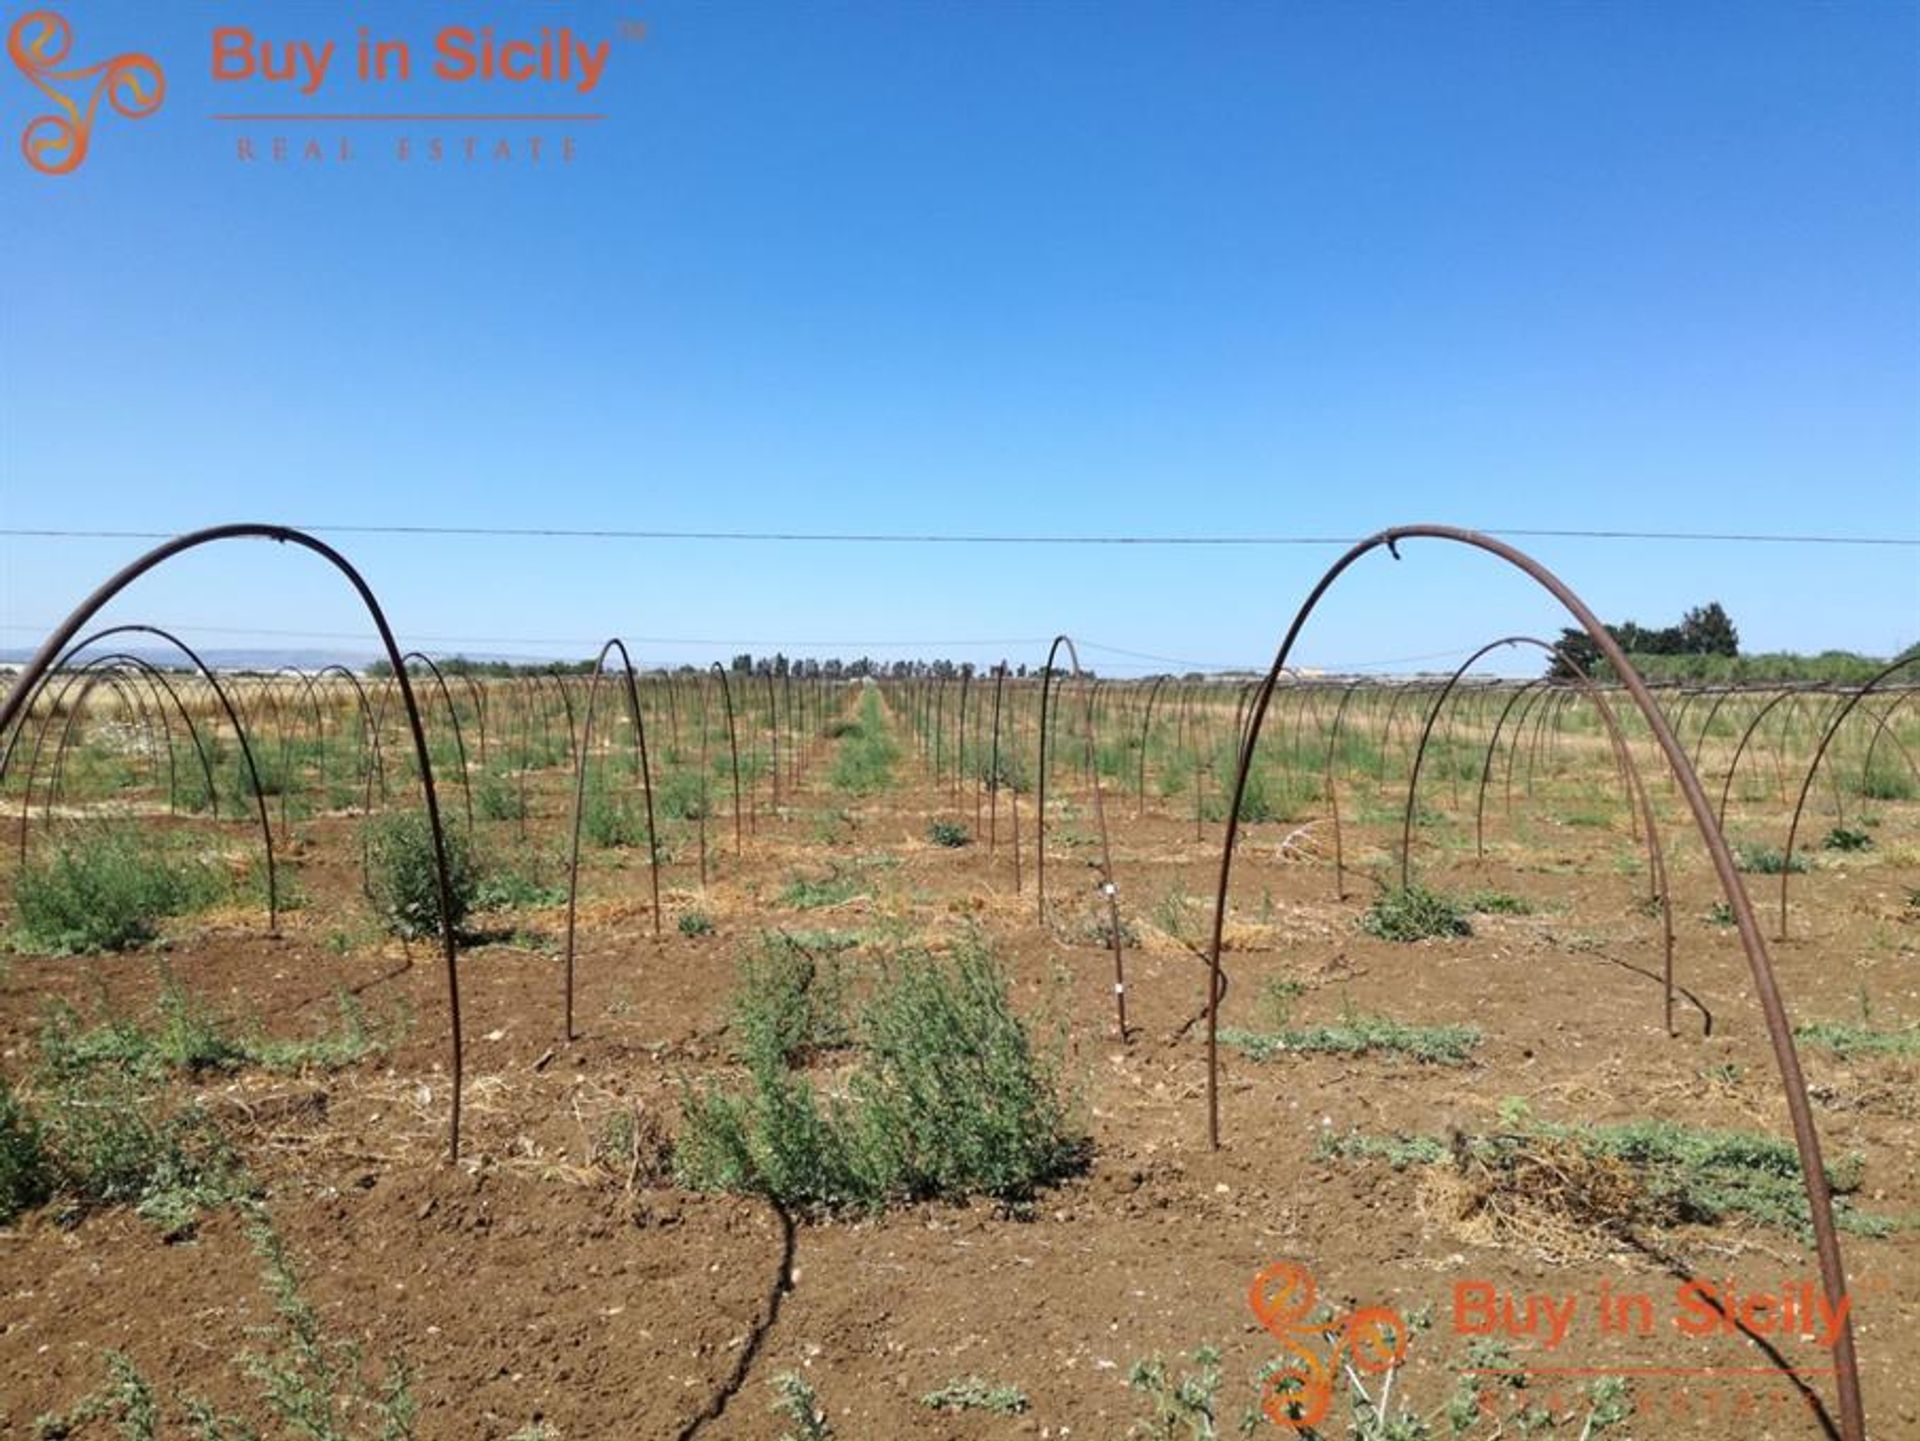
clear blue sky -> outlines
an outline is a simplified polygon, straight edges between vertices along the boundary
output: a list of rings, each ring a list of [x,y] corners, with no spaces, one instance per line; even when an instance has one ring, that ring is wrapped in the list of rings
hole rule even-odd
[[[1920,534],[1920,13],[1913,4],[749,4],[745,3],[175,4],[68,3],[78,60],[144,48],[167,67],[167,104],[141,123],[105,113],[84,167],[60,180],[27,170],[16,137],[46,106],[11,68],[0,79],[0,526],[176,530],[219,521],[993,532],[1363,534],[1388,523]],[[344,537],[408,638],[435,650],[573,652],[604,636],[712,638],[714,646],[640,645],[651,660],[807,647],[1040,660],[1037,644],[951,645],[1071,634],[1155,655],[1262,663],[1331,550],[1117,552]],[[1690,603],[1722,600],[1750,649],[1846,647],[1884,654],[1920,637],[1920,551],[1531,541],[1607,618],[1669,623]],[[210,79],[213,26],[350,46],[361,22],[427,50],[444,22],[532,33],[543,19],[615,45],[597,93],[414,80],[380,92],[336,71],[318,97]],[[1338,664],[1462,651],[1511,630],[1554,631],[1556,611],[1489,560],[1425,547],[1368,563],[1324,607],[1303,659]],[[153,578],[118,615],[183,625],[349,634],[364,625],[327,573],[267,547],[228,547]],[[395,162],[397,136],[531,134],[528,126],[231,126],[215,112],[301,109],[594,109],[572,165]],[[0,645],[27,645],[139,542],[0,539]],[[247,165],[233,158],[237,135],[353,136],[352,164]]]

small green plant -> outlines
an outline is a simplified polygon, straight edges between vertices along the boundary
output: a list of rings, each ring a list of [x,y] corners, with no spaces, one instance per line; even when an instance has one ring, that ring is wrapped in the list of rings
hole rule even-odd
[[[775,1375],[769,1383],[777,1395],[771,1409],[777,1414],[783,1415],[797,1429],[783,1434],[780,1441],[829,1441],[835,1434],[810,1383],[795,1371]]]
[[[1778,848],[1755,844],[1741,844],[1734,848],[1736,865],[1741,872],[1765,875],[1778,875],[1784,873],[1804,873],[1809,867],[1804,855],[1788,856]]]
[[[646,845],[647,835],[643,806],[638,797],[614,794],[605,784],[593,784],[587,788],[581,819],[582,833],[591,845],[604,849],[638,848]]]
[[[859,796],[871,795],[892,785],[892,768],[898,757],[898,749],[887,733],[887,725],[881,712],[878,688],[867,688],[861,698],[858,720],[840,734],[830,777],[835,788]]]
[[[694,938],[712,934],[715,928],[713,920],[704,912],[695,910],[681,914],[677,923],[677,929],[682,936]]]
[[[482,818],[491,821],[518,821],[528,819],[528,806],[524,793],[507,775],[491,771],[483,777],[474,794],[475,809]]]
[[[1222,1028],[1218,1040],[1259,1062],[1285,1052],[1351,1055],[1378,1054],[1409,1057],[1424,1064],[1465,1065],[1482,1034],[1472,1026],[1413,1026],[1389,1018],[1356,1014],[1346,1015],[1340,1023],[1283,1030],[1270,1034]]]
[[[171,1239],[191,1235],[200,1212],[244,1194],[246,1184],[221,1133],[204,1112],[191,1105],[171,1110],[127,1076],[105,1072],[65,1083],[39,1099],[37,1110],[47,1161],[47,1200],[58,1202],[72,1215],[115,1205],[130,1205]]]
[[[1166,892],[1156,904],[1152,912],[1154,923],[1164,934],[1177,941],[1188,944],[1197,941],[1200,935],[1198,909],[1200,904],[1182,890],[1175,888]]]
[[[1872,836],[1864,829],[1836,825],[1824,836],[1822,844],[1824,849],[1840,852],[1858,852],[1871,849],[1874,843]]]
[[[1308,991],[1305,983],[1291,978],[1275,976],[1268,979],[1261,989],[1261,1008],[1269,1024],[1276,1030],[1284,1030],[1290,1026],[1295,1002]]]
[[[927,834],[930,842],[935,846],[952,849],[964,847],[970,843],[971,837],[966,827],[957,823],[946,821],[934,821],[929,826]]]
[[[863,887],[859,874],[836,865],[830,866],[827,876],[816,880],[798,876],[788,883],[779,894],[779,904],[794,909],[813,909],[842,904],[862,893]]]
[[[354,1418],[364,1414],[370,1431],[384,1441],[401,1441],[412,1436],[417,1407],[411,1391],[411,1375],[402,1357],[391,1357],[384,1377],[377,1384],[367,1376],[359,1346],[327,1336],[315,1311],[300,1293],[299,1278],[282,1239],[267,1220],[264,1209],[256,1207],[247,1235],[261,1263],[264,1284],[273,1303],[276,1326],[261,1333],[273,1348],[242,1357],[243,1369],[260,1384],[267,1407],[294,1434],[320,1441],[347,1441],[366,1433]]]
[[[1081,944],[1110,950],[1117,940],[1121,949],[1137,949],[1141,941],[1137,929],[1122,916],[1116,920],[1103,905],[1084,917],[1075,931],[1075,937]]]
[[[64,1413],[46,1413],[34,1419],[35,1441],[66,1441],[98,1421],[112,1421],[126,1441],[155,1441],[159,1436],[160,1411],[151,1385],[124,1351],[106,1350],[103,1356],[109,1382]]]
[[[40,1123],[20,1100],[5,1077],[0,1077],[0,1225],[8,1223],[17,1215],[41,1205],[50,1197],[55,1179]]]
[[[1153,1413],[1133,1423],[1127,1436],[1143,1441],[1213,1441],[1220,1435],[1217,1408],[1222,1381],[1221,1352],[1211,1345],[1201,1345],[1192,1355],[1192,1370],[1174,1375],[1163,1358],[1158,1356],[1136,1362],[1128,1374],[1128,1386],[1143,1397]]]
[[[57,955],[128,950],[155,939],[161,921],[202,908],[220,898],[226,885],[211,863],[125,831],[89,830],[70,833],[48,852],[29,860],[18,872],[13,889],[14,945],[28,952]]]
[[[369,895],[382,922],[397,936],[410,939],[439,934],[442,924],[442,901],[431,829],[425,814],[409,811],[377,816],[366,823],[362,831]],[[456,930],[473,907],[480,882],[462,831],[450,827],[443,829],[448,877],[446,922]]]
[[[956,1411],[981,1410],[1000,1415],[1016,1415],[1025,1412],[1030,1405],[1028,1396],[1017,1386],[992,1382],[974,1375],[949,1381],[945,1386],[921,1396],[919,1404],[937,1411]]]
[[[567,898],[567,891],[560,885],[544,881],[532,870],[506,864],[491,864],[483,871],[473,886],[471,906],[476,911],[521,910],[563,905]]]
[[[1465,909],[1453,899],[1416,883],[1383,891],[1361,916],[1360,925],[1369,934],[1395,942],[1412,942],[1425,939],[1469,936],[1473,931]]]
[[[1472,893],[1465,898],[1465,907],[1476,914],[1528,915],[1533,913],[1534,906],[1523,897],[1494,889],[1484,889]]]
[[[1726,927],[1736,924],[1730,904],[1722,900],[1713,903],[1706,914],[1705,919],[1707,923],[1717,926]]]
[[[819,1020],[813,987],[782,982],[770,1003],[743,996],[737,1016],[750,1086],[744,1090],[686,1086],[675,1163],[682,1182],[696,1189],[754,1192],[806,1209],[881,1209],[891,1202],[987,1195],[1015,1205],[1085,1164],[1085,1140],[1069,1125],[1053,1062],[1040,1054],[1008,1002],[1006,980],[983,941],[970,936],[947,957],[909,951],[893,957],[861,1010],[858,1062],[837,1088],[822,1094],[793,1066],[814,1051]]]
[[[1805,1234],[1810,1226],[1797,1152],[1790,1142],[1752,1133],[1703,1129],[1660,1120],[1636,1120],[1608,1125],[1536,1123],[1525,1128],[1483,1137],[1369,1136],[1356,1132],[1321,1139],[1322,1157],[1383,1158],[1396,1168],[1473,1159],[1494,1175],[1512,1171],[1518,1158],[1569,1145],[1586,1158],[1623,1162],[1634,1176],[1634,1218],[1659,1223],[1716,1223],[1730,1216]],[[1835,1196],[1835,1223],[1843,1230],[1872,1237],[1889,1234],[1896,1223],[1889,1218],[1857,1211],[1846,1199],[1859,1189],[1863,1166],[1856,1155],[1828,1166],[1828,1179]]]
[[[1896,1030],[1881,1029],[1868,1024],[1837,1021],[1804,1023],[1795,1027],[1794,1035],[1803,1043],[1827,1050],[1844,1059],[1862,1056],[1920,1056],[1920,1025]]]
[[[371,1032],[357,998],[345,991],[338,993],[339,1027],[308,1038],[286,1039],[243,1033],[182,988],[163,968],[154,1026],[112,1014],[87,1028],[71,1005],[56,1001],[48,1007],[35,1045],[40,1074],[56,1086],[106,1072],[134,1080],[153,1080],[171,1071],[197,1076],[211,1072],[226,1073],[252,1066],[278,1072],[340,1069],[387,1048],[388,1040]]]
[[[378,1383],[368,1376],[358,1346],[327,1335],[311,1305],[303,1298],[289,1255],[259,1203],[247,1202],[249,1239],[262,1266],[262,1279],[274,1309],[274,1324],[257,1328],[254,1334],[271,1349],[243,1353],[239,1367],[258,1387],[257,1406],[280,1425],[274,1432],[313,1441],[412,1441],[418,1411],[405,1362],[396,1356]],[[34,1434],[42,1441],[66,1441],[98,1422],[112,1422],[123,1437],[146,1441],[159,1437],[162,1411],[178,1411],[200,1441],[242,1441],[267,1434],[267,1429],[239,1416],[219,1413],[205,1402],[187,1396],[164,1406],[157,1392],[123,1353],[108,1351],[105,1356],[108,1383],[65,1412],[36,1417]]]
[[[782,932],[762,934],[757,951],[741,957],[729,1024],[743,1059],[777,1060],[783,1066],[802,1065],[815,1054],[845,1046],[851,1039],[844,979],[835,955],[819,961],[811,950]]]

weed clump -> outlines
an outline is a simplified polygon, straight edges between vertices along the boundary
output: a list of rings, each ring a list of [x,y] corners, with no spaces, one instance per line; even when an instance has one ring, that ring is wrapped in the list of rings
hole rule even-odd
[[[1810,1227],[1797,1150],[1788,1142],[1753,1133],[1711,1130],[1648,1119],[1605,1125],[1532,1124],[1520,1130],[1478,1137],[1455,1132],[1447,1140],[1425,1136],[1370,1137],[1357,1133],[1322,1140],[1323,1155],[1384,1158],[1397,1168],[1447,1166],[1450,1174],[1429,1188],[1450,1220],[1474,1222],[1541,1248],[1544,1236],[1565,1256],[1592,1249],[1596,1235],[1625,1236],[1633,1225],[1711,1224],[1733,1217],[1804,1234]],[[1856,1156],[1827,1169],[1839,1228],[1864,1235],[1886,1235],[1894,1222],[1855,1210],[1843,1199],[1858,1190],[1863,1174]]]
[[[881,711],[877,689],[869,688],[863,694],[857,721],[841,729],[831,776],[832,785],[853,795],[870,795],[885,789],[892,783],[892,769],[898,757],[898,749],[887,733],[886,723]]]
[[[121,831],[70,833],[48,853],[30,860],[20,871],[14,885],[15,943],[22,950],[53,955],[122,951],[153,941],[163,920],[202,908],[218,899],[225,889],[222,877],[208,861]]]
[[[754,964],[773,967],[764,995],[746,995],[736,1013],[750,1083],[745,1091],[687,1087],[676,1162],[682,1181],[698,1189],[753,1192],[812,1210],[881,1209],[891,1202],[985,1195],[1016,1203],[1082,1164],[1086,1143],[1070,1126],[1053,1064],[1039,1053],[1008,1001],[1006,980],[984,944],[974,938],[948,958],[913,952],[895,957],[865,1003],[857,1033],[857,1061],[838,1087],[822,1095],[796,1066],[837,1037],[835,1002],[813,995],[820,974],[808,978],[800,958],[775,952]]]
[[[1795,1026],[1794,1036],[1803,1043],[1828,1050],[1843,1060],[1859,1056],[1920,1056],[1920,1025],[1897,1030],[1887,1030],[1860,1023],[1842,1022],[1811,1022]]]
[[[1384,890],[1361,916],[1360,925],[1365,932],[1383,939],[1399,942],[1411,942],[1432,938],[1464,937],[1472,934],[1472,926],[1465,909],[1455,899],[1416,884]]]
[[[1384,1054],[1390,1057],[1405,1056],[1425,1064],[1460,1065],[1468,1062],[1472,1049],[1482,1041],[1479,1029],[1467,1025],[1414,1026],[1385,1017],[1351,1014],[1338,1023],[1261,1033],[1222,1029],[1219,1040],[1259,1062],[1285,1052],[1349,1055]]]
[[[396,935],[409,940],[437,934],[443,929],[442,902],[431,829],[426,815],[409,811],[376,817],[366,823],[362,831],[368,894],[383,924]],[[457,929],[474,906],[480,881],[464,835],[456,829],[443,829],[448,875],[446,924]]]
[[[1743,872],[1764,875],[1778,875],[1784,873],[1804,873],[1809,867],[1804,856],[1796,855],[1790,858],[1778,848],[1752,844],[1741,844],[1735,847],[1736,867]]]
[[[966,827],[957,823],[945,821],[934,821],[929,826],[927,834],[928,840],[935,846],[952,849],[964,847],[970,843],[971,837]]]
[[[955,1411],[980,1410],[999,1415],[1017,1415],[1026,1411],[1030,1403],[1026,1394],[1017,1386],[992,1382],[975,1375],[950,1381],[944,1386],[921,1397],[920,1404],[935,1411]]]

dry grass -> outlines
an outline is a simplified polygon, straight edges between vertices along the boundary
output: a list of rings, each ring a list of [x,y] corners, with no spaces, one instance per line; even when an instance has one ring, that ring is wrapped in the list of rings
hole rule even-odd
[[[1476,1245],[1517,1247],[1556,1265],[1591,1259],[1617,1252],[1633,1236],[1636,1225],[1657,1224],[1661,1214],[1631,1166],[1617,1157],[1590,1153],[1569,1139],[1533,1139],[1527,1147],[1492,1155],[1470,1148],[1457,1136],[1449,1158],[1423,1168],[1416,1200],[1421,1216],[1444,1226],[1458,1239]]]

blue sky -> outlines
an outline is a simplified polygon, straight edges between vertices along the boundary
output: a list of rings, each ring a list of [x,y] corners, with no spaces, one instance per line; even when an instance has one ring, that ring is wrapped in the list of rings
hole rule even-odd
[[[84,167],[52,180],[22,164],[14,138],[46,104],[10,69],[1,85],[0,526],[173,531],[220,521],[695,529],[1353,535],[1416,519],[1484,526],[1920,535],[1920,12],[1914,5],[890,4],[604,3],[140,4],[66,3],[79,59],[142,48],[167,67],[166,106],[140,123],[105,114]],[[700,660],[740,648],[1039,660],[1056,630],[1115,648],[1209,662],[1263,662],[1331,551],[943,549],[343,536],[403,633],[431,650],[576,652],[619,632],[652,660]],[[1663,624],[1708,598],[1725,603],[1749,648],[1894,650],[1920,637],[1920,569],[1914,549],[1524,541],[1608,617]],[[359,24],[411,41],[423,69],[436,29],[455,21],[526,37],[544,21],[614,45],[598,92],[413,80],[381,91],[336,70],[319,96],[209,77],[215,25],[350,47]],[[1558,628],[1555,607],[1490,560],[1427,546],[1368,562],[1324,606],[1302,658],[1332,665],[1462,653],[1497,635]],[[265,547],[229,547],[176,562],[117,610],[230,646],[365,631],[348,595],[318,566]],[[215,112],[538,108],[605,113],[577,128],[574,163],[398,163],[397,138],[529,135],[528,125],[219,124]],[[0,538],[0,645],[26,645],[140,543]],[[352,136],[350,164],[241,163],[236,140]],[[1103,670],[1155,667],[1095,650]]]

